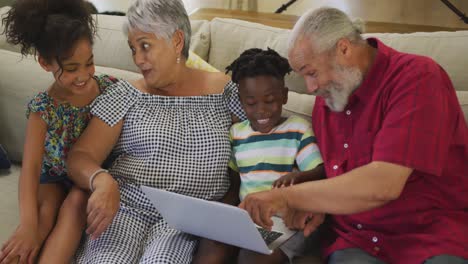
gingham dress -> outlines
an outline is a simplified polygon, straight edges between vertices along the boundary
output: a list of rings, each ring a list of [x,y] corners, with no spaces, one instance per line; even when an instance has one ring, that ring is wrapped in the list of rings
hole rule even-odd
[[[190,263],[198,242],[198,238],[169,228],[165,222],[140,189],[140,185],[151,186],[187,195],[210,200],[217,200],[223,197],[229,187],[229,179],[227,175],[227,167],[231,152],[228,132],[231,124],[231,114],[237,115],[242,121],[245,116],[240,104],[236,85],[230,82],[221,94],[200,96],[180,97],[151,95],[138,90],[126,81],[120,81],[95,100],[91,113],[112,127],[123,118],[124,122],[120,138],[112,152],[116,159],[110,169],[110,173],[116,178],[119,184],[121,199],[121,206],[111,225],[107,229],[97,240],[86,239],[77,253],[77,263]]]

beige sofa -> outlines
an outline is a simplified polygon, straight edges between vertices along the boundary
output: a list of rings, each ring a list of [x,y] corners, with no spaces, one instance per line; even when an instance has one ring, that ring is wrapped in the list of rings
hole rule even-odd
[[[4,36],[0,36],[0,142],[5,148],[13,161],[20,162],[21,158],[26,122],[24,113],[26,104],[34,94],[46,88],[52,81],[52,77],[41,69],[37,62],[32,58],[21,58],[17,47],[12,47],[5,42]],[[192,21],[193,32],[191,49],[216,68],[222,70],[244,50],[251,47],[272,48],[286,56],[287,30],[231,19],[215,19],[211,21]],[[430,56],[445,68],[452,79],[461,105],[465,113],[465,120],[468,116],[468,77],[466,73],[468,53],[468,31],[446,32],[399,34],[380,33],[372,35],[398,50]],[[140,77],[132,61],[126,39],[121,32],[123,17],[98,15],[98,32],[99,36],[94,45],[95,62],[97,72],[110,74],[125,79],[132,79]],[[17,192],[17,183],[20,165],[15,165],[10,172],[0,172],[0,243],[3,243],[14,229],[18,221]],[[287,79],[287,85],[290,89],[288,102],[284,107],[285,116],[293,113],[310,117],[315,97],[304,94],[305,88],[302,78],[292,73]],[[318,263],[317,257],[310,256],[296,260],[295,263]],[[6,12],[8,7],[0,8],[0,15]]]

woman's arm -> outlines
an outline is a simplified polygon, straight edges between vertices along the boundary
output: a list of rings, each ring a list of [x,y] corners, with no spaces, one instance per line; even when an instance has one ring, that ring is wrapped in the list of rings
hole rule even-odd
[[[90,182],[91,176],[100,169],[102,164],[116,143],[120,135],[123,124],[123,120],[119,121],[115,126],[111,127],[97,117],[93,117],[85,130],[78,140],[74,145],[69,153],[67,160],[67,164],[69,175],[77,185],[84,189],[94,190],[91,195],[88,201],[87,212],[88,217],[87,221],[88,227],[86,232],[91,235],[93,239],[98,237],[108,226],[119,209],[120,196],[117,183],[109,173],[100,173],[95,176],[93,181]]]
[[[123,121],[118,122],[115,126],[111,127],[97,117],[93,117],[85,130],[74,145],[68,155],[67,164],[68,172],[74,183],[84,189],[90,190],[89,181],[90,176],[99,169],[107,157],[118,140],[122,127]],[[97,179],[101,177],[101,175],[97,175],[93,183],[97,183]]]

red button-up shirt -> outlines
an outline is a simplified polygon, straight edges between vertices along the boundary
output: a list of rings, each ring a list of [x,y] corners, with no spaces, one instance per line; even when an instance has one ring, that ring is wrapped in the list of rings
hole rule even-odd
[[[388,263],[421,263],[432,256],[443,254],[450,254],[468,258],[468,129],[453,87],[445,71],[430,58],[397,52],[376,39],[368,39],[369,43],[378,49],[374,62],[360,87],[353,93],[345,110],[338,113],[330,111],[322,98],[317,97],[312,116],[313,126],[325,165],[327,177],[332,178],[374,161],[383,161],[401,165],[414,169],[408,180],[400,197],[378,208],[361,213],[343,216],[332,216],[330,230],[324,241],[324,252],[326,256],[337,250],[353,247],[357,247]]]

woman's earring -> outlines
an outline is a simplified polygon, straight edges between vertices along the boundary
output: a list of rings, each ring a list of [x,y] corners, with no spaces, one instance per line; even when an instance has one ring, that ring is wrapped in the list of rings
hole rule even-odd
[[[178,65],[180,62],[180,57],[177,57],[176,62]]]

